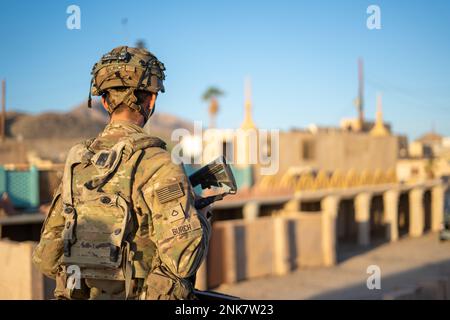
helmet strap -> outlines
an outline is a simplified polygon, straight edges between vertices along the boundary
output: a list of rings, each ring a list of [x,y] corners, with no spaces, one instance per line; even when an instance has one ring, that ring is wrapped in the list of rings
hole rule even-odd
[[[141,105],[137,104],[137,100],[138,100],[135,94],[135,90],[130,89],[129,93],[128,93],[123,101],[124,103],[132,109],[138,112],[142,115],[144,119],[144,123],[146,123],[152,114],[154,112],[150,113],[147,108],[145,108]]]
[[[116,105],[114,105],[111,101],[109,97],[109,94],[106,94],[105,97],[105,99],[107,103],[107,109],[109,114],[112,114],[115,109],[116,109]]]
[[[92,108],[92,87],[94,79],[92,77],[90,84],[89,94],[88,99],[88,108]]]

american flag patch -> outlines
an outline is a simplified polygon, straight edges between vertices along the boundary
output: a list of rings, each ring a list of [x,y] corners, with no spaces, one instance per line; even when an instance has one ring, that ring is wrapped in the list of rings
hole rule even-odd
[[[156,195],[160,203],[163,204],[175,199],[179,198],[183,196],[184,196],[184,191],[181,183],[175,183],[155,190]]]

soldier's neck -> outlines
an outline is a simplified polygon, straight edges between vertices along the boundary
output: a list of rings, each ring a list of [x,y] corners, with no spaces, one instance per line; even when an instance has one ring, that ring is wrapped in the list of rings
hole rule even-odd
[[[144,123],[143,117],[139,114],[137,117],[135,114],[132,115],[125,112],[117,114],[112,114],[110,119],[110,123],[116,121],[122,121],[131,123],[136,125],[140,127],[143,127]]]

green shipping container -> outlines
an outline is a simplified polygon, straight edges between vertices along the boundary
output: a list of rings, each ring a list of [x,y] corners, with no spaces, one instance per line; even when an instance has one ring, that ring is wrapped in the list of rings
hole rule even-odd
[[[17,209],[36,210],[39,206],[39,172],[37,168],[33,166],[28,171],[10,170],[5,170],[4,167],[0,166],[0,194],[7,192],[15,208]]]

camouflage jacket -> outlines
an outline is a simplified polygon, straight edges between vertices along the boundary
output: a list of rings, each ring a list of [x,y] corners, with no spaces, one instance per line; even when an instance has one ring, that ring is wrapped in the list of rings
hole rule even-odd
[[[207,252],[210,233],[210,225],[208,220],[194,208],[194,193],[182,166],[172,163],[171,154],[161,147],[143,148],[135,165],[133,176],[122,176],[121,164],[103,188],[113,187],[117,188],[122,181],[132,181],[129,199],[135,223],[133,242],[136,247],[136,257],[133,262],[135,277],[146,279],[144,287],[148,299],[168,299],[187,298],[189,289],[186,279],[191,277],[195,274]],[[63,254],[63,231],[66,222],[64,216],[60,185],[55,194],[50,210],[43,226],[40,241],[33,254],[33,262],[44,274],[57,280],[56,296],[65,290],[58,287],[59,278],[62,272],[61,261]],[[146,134],[142,128],[124,121],[114,121],[108,125],[96,139],[87,142],[89,149],[95,152],[111,148],[122,138],[135,134]],[[86,181],[97,173],[95,166],[76,165],[73,171],[72,187],[74,199],[83,199],[84,192],[82,187]],[[170,191],[174,184],[181,187],[175,193]]]

